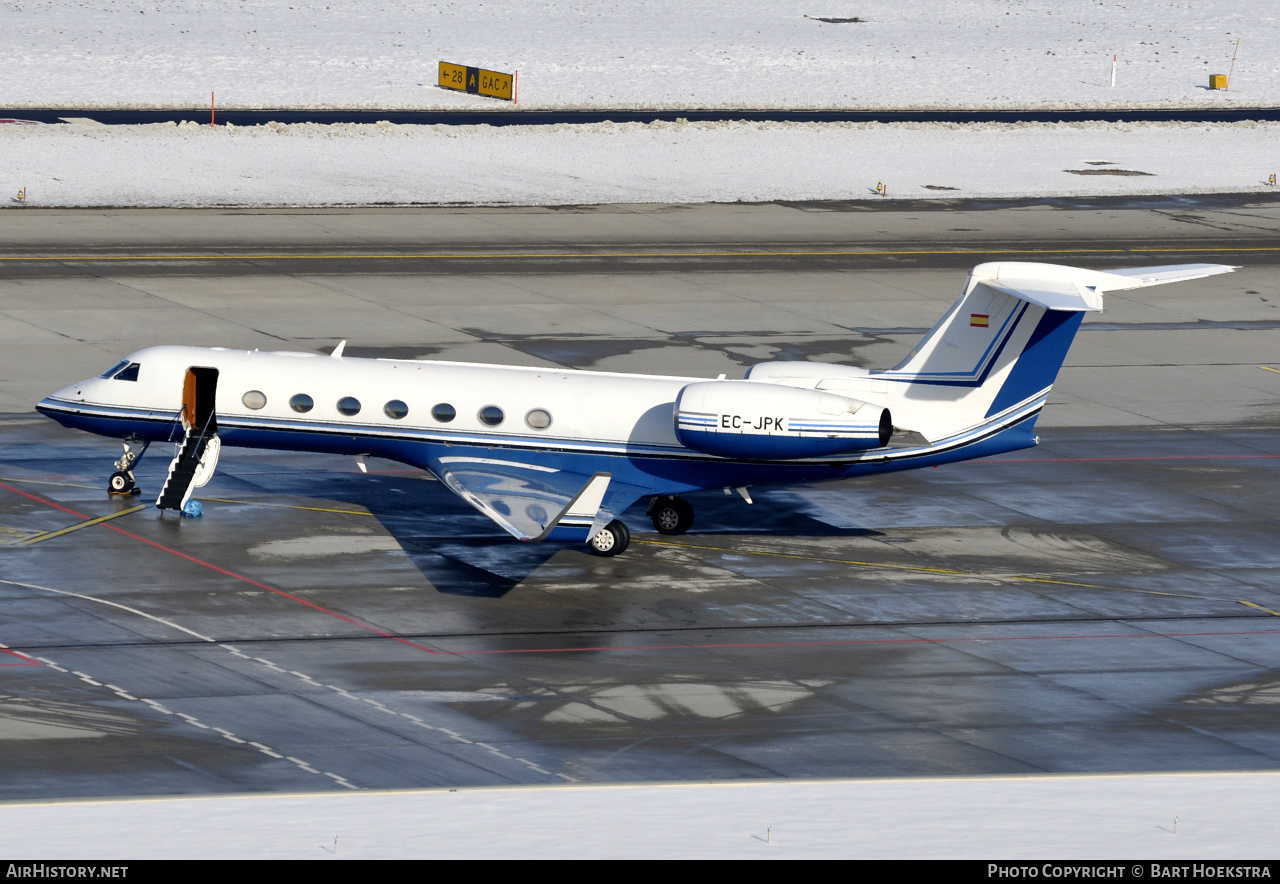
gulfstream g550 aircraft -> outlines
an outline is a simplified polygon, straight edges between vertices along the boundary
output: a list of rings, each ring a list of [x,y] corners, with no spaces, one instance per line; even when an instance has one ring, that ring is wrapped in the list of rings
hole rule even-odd
[[[428,470],[455,493],[521,541],[584,541],[596,555],[615,556],[627,547],[630,533],[617,516],[641,498],[651,498],[648,512],[659,532],[679,535],[691,527],[694,512],[680,494],[706,488],[736,488],[748,501],[751,484],[789,485],[949,463],[1034,446],[1033,427],[1085,312],[1102,310],[1103,293],[1214,275],[1236,268],[1206,263],[1102,272],[1045,264],[1005,262],[974,267],[959,299],[900,365],[884,371],[813,362],[768,362],[751,367],[745,380],[716,380],[493,365],[343,357],[341,344],[331,355],[162,346],[136,352],[99,376],[71,386],[39,402],[38,410],[66,426],[122,439],[125,451],[108,483],[116,494],[133,490],[133,466],[152,441],[174,441],[179,446],[156,506],[184,510],[194,489],[209,481],[222,445],[379,456]]]

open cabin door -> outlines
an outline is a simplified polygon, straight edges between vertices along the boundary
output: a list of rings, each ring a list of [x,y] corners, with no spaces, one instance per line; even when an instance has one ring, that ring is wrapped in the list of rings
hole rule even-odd
[[[168,477],[156,503],[157,508],[184,510],[194,489],[207,483],[214,473],[220,449],[215,407],[218,376],[218,369],[207,367],[190,367],[184,376],[181,417],[185,438],[171,464]]]
[[[189,433],[193,428],[198,433],[205,431],[208,435],[216,432],[215,402],[219,369],[204,367],[190,367],[186,372],[184,380],[182,406],[181,414],[184,432]]]

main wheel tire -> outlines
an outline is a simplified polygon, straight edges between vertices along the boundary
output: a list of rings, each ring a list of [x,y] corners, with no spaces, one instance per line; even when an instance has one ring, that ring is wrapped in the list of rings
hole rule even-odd
[[[626,550],[630,541],[630,535],[627,526],[619,520],[613,520],[608,524],[588,542],[588,551],[596,556],[609,557],[617,556]]]
[[[692,506],[682,498],[673,497],[660,500],[652,511],[651,516],[654,527],[659,533],[670,536],[685,534],[692,526],[694,521],[694,515]]]
[[[133,488],[135,484],[133,478],[127,473],[122,471],[118,471],[111,474],[108,485],[110,493],[117,494],[128,494]]]

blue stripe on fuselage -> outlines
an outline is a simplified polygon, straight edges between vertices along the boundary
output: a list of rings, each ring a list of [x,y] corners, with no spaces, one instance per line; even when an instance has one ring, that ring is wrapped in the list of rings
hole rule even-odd
[[[587,473],[610,472],[618,480],[662,495],[710,488],[745,485],[786,485],[864,476],[967,460],[1035,445],[1031,431],[1043,401],[1030,401],[997,420],[930,447],[872,453],[864,459],[797,462],[742,462],[686,453],[677,455],[660,452],[559,450],[534,447],[493,436],[482,442],[451,442],[391,436],[364,428],[303,429],[236,425],[230,418],[222,423],[219,431],[225,445],[280,450],[372,455],[427,469],[433,458],[452,455],[494,456],[549,467]],[[125,409],[113,408],[110,415],[87,414],[82,406],[60,407],[45,399],[37,409],[63,425],[119,439],[134,434],[163,442],[173,430],[173,419],[140,409],[130,418],[119,413]]]

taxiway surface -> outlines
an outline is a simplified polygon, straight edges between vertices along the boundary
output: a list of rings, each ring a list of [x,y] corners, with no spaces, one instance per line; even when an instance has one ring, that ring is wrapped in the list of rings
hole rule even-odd
[[[601,781],[1090,771],[1280,768],[1280,531],[1274,518],[1280,492],[1280,206],[1230,198],[1133,204],[682,206],[561,209],[0,213],[0,620],[0,799],[114,795]],[[627,513],[637,537],[626,556],[602,561],[574,549],[518,545],[424,474],[380,461],[364,476],[346,458],[228,450],[203,497],[205,517],[183,521],[148,508],[168,463],[162,453],[141,462],[142,498],[108,500],[103,483],[117,452],[111,441],[72,433],[30,413],[34,400],[153,342],[322,351],[347,338],[349,353],[731,376],[766,358],[821,358],[879,367],[894,364],[955,297],[970,265],[1004,258],[1107,267],[1222,260],[1244,266],[1232,276],[1108,297],[1106,313],[1085,323],[1040,424],[1041,447],[985,461],[809,489],[758,489],[753,507],[717,492],[694,495],[695,530],[674,540],[651,532],[640,508]]]

